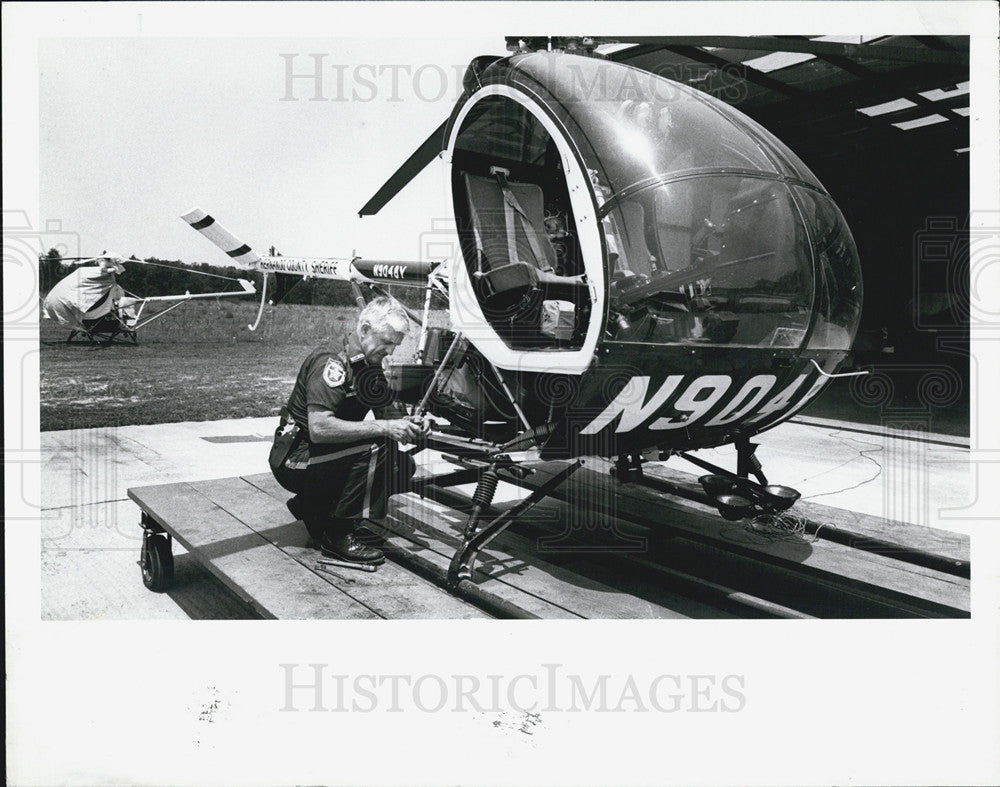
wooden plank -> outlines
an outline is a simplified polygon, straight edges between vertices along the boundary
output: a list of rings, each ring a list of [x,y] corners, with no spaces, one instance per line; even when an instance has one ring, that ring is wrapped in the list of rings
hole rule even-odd
[[[638,485],[620,485],[604,474],[585,466],[556,491],[555,496],[572,501],[595,500],[605,501],[615,509],[608,514],[655,528],[659,527],[688,537],[807,574],[861,588],[875,589],[965,613],[970,611],[969,581],[825,540],[810,541],[806,539],[768,541],[748,531],[742,523],[723,520],[715,510],[690,501],[666,496]],[[536,473],[524,485],[534,488],[559,469],[561,462],[533,464]]]
[[[448,541],[428,530],[417,533],[412,523],[404,522],[397,514],[397,497],[390,501],[387,523],[391,530],[386,539],[396,546],[423,558],[445,573],[455,549],[450,543],[458,543],[450,537]],[[496,554],[493,558],[496,567],[494,577],[478,569],[475,573],[473,580],[495,595],[526,611],[546,619],[578,619],[582,616],[518,587],[504,572],[504,558]],[[290,494],[280,486],[269,473],[242,477],[248,482],[280,501],[286,500]],[[516,559],[507,557],[507,565],[516,567],[519,563]],[[440,515],[448,516],[449,512],[444,508]]]
[[[730,617],[727,613],[633,577],[617,574],[593,559],[581,556],[579,550],[567,555],[552,555],[550,560],[541,558],[533,540],[507,530],[492,541],[480,555],[477,565],[481,578],[476,582],[484,588],[500,595],[494,586],[499,581],[553,604],[580,617],[612,619],[686,618]],[[397,536],[405,538],[410,548],[425,556],[428,549],[434,552],[444,569],[460,545],[465,517],[444,505],[410,494],[395,497],[390,503],[390,525]],[[287,493],[265,476],[251,478],[278,497],[287,497]],[[573,566],[559,565],[571,561]]]
[[[721,518],[716,510],[691,501],[670,498],[669,508],[697,518],[696,529],[712,536],[719,546],[745,555],[764,556],[775,564],[852,586],[883,591],[968,613],[970,609],[969,580],[875,553],[861,550],[825,539],[772,539],[750,531],[743,522],[729,522]],[[633,486],[621,492],[631,505],[646,505],[663,499],[657,492]],[[585,479],[589,482],[600,476],[594,474]],[[601,478],[600,483],[609,484],[612,480]]]
[[[620,544],[602,543],[568,542],[547,548],[545,541],[553,541],[552,532],[557,531],[572,513],[568,504],[549,498],[540,502],[531,512],[531,518],[521,519],[491,542],[491,546],[502,546],[512,553],[544,555],[544,561],[564,571],[607,587],[608,593],[621,593],[630,599],[625,610],[613,617],[686,618],[734,618],[738,616],[722,609],[716,604],[707,604],[692,597],[688,587],[680,594],[663,583],[664,568],[648,560],[646,545],[631,545],[627,551],[620,551]],[[437,490],[432,492],[438,504],[465,507],[472,499],[457,489]],[[496,504],[491,510],[494,515],[514,504],[509,502]],[[464,525],[464,515],[458,516]],[[652,610],[641,605],[653,605]]]
[[[560,508],[578,520],[573,524],[550,522],[520,522],[515,525],[518,532],[527,530],[533,538],[548,540],[552,547],[576,551],[582,544],[601,550],[609,564],[614,564],[616,576],[650,575],[657,586],[677,588],[688,597],[705,599],[708,603],[728,609],[736,605],[740,611],[735,617],[757,616],[761,612],[778,617],[955,617],[955,610],[929,610],[926,605],[903,603],[897,598],[809,575],[723,549],[704,541],[678,536],[662,528],[655,528],[602,514],[597,527],[580,519],[580,508]],[[433,490],[443,503],[462,508],[470,504],[470,497],[457,490]],[[619,551],[637,538],[646,540],[642,552]],[[501,510],[513,504],[508,502],[496,505]]]
[[[578,513],[564,502],[549,498],[539,503],[534,510],[533,519],[520,520],[499,538],[518,540],[527,549],[544,553],[546,560],[573,573],[581,574],[622,592],[645,599],[687,617],[699,619],[745,617],[748,610],[772,612],[784,617],[811,617],[726,586],[696,577],[665,565],[653,557],[649,540],[626,535],[627,541],[617,540],[593,531],[582,533],[569,524]],[[433,498],[444,504],[464,509],[471,504],[471,497],[455,489],[432,489]],[[494,514],[506,509],[514,503],[502,502],[493,507]],[[738,607],[740,614],[728,611]]]
[[[229,588],[264,616],[279,619],[371,619],[379,617],[376,613],[310,571],[231,515],[227,513],[186,482],[128,489],[128,496],[148,513]]]
[[[490,618],[486,613],[439,588],[388,560],[373,573],[337,568],[322,572],[322,577],[346,594],[386,619],[475,619]],[[316,549],[307,547],[308,536],[305,528],[292,517],[285,504],[240,477],[190,483],[194,488],[308,569],[313,570],[320,555]]]
[[[863,536],[893,542],[905,547],[927,551],[957,560],[969,561],[970,557],[970,542],[968,536],[925,526],[901,522],[800,499],[792,510],[818,523],[826,522]],[[650,475],[700,489],[697,479],[698,475],[682,472],[658,463],[648,463],[643,470]]]
[[[490,543],[481,553],[476,567],[493,580],[502,580],[585,618],[600,619],[687,618],[691,616],[668,607],[630,594],[609,584],[594,579],[592,573],[574,571],[538,557],[536,546],[528,539],[507,530]],[[461,545],[461,530],[464,525],[464,517],[446,518],[451,509],[439,503],[412,495],[402,495],[392,501],[395,516],[405,525],[412,528],[413,537],[437,540],[449,558]],[[492,590],[491,581],[479,583],[486,589]],[[673,602],[677,598],[664,595]]]
[[[629,561],[637,555],[621,554],[609,554],[599,547],[586,549],[582,546],[563,552],[545,551],[545,562],[570,577],[585,577],[591,582],[592,596],[585,601],[594,606],[594,614],[587,614],[588,618],[653,619],[690,619],[735,618],[735,615],[672,590],[640,576],[635,564]],[[518,534],[507,530],[500,536],[498,545],[520,554],[531,554],[540,552],[537,539]],[[557,516],[565,515],[567,506],[553,500],[549,506]],[[541,514],[546,507],[543,502],[538,507]],[[604,609],[610,604],[612,610]]]

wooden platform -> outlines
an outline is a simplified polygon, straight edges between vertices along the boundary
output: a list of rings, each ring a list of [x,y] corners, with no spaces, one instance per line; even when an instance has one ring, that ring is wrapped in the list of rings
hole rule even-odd
[[[531,617],[549,618],[872,617],[968,617],[969,580],[907,562],[896,557],[822,539],[761,539],[740,522],[725,522],[712,509],[635,485],[614,483],[600,463],[590,463],[556,491],[556,497],[491,542],[480,554],[473,582]],[[490,617],[481,609],[452,595],[420,573],[388,560],[374,574],[348,569],[317,571],[318,552],[308,545],[305,529],[284,506],[289,495],[268,473],[198,482],[129,488],[128,495],[227,587],[265,617],[287,619],[421,619]],[[459,511],[469,500],[454,490],[430,490],[431,499],[409,494],[393,498],[383,535],[398,555],[416,557],[442,574],[460,544],[465,516]],[[849,525],[855,531],[967,562],[969,541],[963,536],[893,523],[811,504],[805,506],[810,517]],[[525,485],[540,484],[558,465],[539,464]],[[617,542],[586,543],[610,532]],[[653,471],[683,481],[680,475],[659,467]],[[566,527],[589,519],[601,526]]]
[[[294,520],[284,504],[290,495],[268,474],[129,489],[128,496],[210,570],[219,580],[265,617],[285,619],[328,619],[483,618],[489,615],[416,574],[388,560],[374,573],[335,568],[336,575],[315,570],[319,552],[307,546],[306,528]],[[481,553],[474,583],[532,615],[547,619],[729,617],[733,616],[668,589],[625,576],[608,582],[597,581],[539,558],[530,539],[507,532]],[[445,572],[459,542],[463,518],[448,507],[407,494],[391,501],[386,540],[400,549],[419,556]]]
[[[266,617],[283,619],[486,618],[485,614],[388,562],[372,573],[337,568],[336,575],[315,570],[318,552],[306,546],[307,535],[303,526],[294,520],[283,503],[239,477],[192,483],[178,483],[128,489],[128,495],[232,591]]]

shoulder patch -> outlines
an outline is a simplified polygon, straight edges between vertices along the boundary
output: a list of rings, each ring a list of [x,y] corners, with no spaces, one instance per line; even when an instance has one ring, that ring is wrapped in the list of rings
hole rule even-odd
[[[325,383],[332,388],[337,387],[343,384],[346,378],[346,372],[342,363],[335,358],[329,358],[327,361],[323,371],[323,378]]]

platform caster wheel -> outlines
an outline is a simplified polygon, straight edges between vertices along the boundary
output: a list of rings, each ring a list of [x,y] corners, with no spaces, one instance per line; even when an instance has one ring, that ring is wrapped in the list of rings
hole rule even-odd
[[[140,559],[140,565],[143,582],[146,588],[154,592],[162,592],[168,589],[172,583],[174,574],[174,565],[170,542],[166,536],[146,533],[144,536]]]

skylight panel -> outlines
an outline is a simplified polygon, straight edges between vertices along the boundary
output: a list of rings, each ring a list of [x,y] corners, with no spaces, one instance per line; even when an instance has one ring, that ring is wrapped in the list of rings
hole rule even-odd
[[[906,98],[901,98],[895,100],[864,108],[860,108],[858,111],[871,117],[898,111],[916,106],[916,103]]]
[[[888,37],[882,33],[877,35],[832,35],[813,37],[810,40],[832,43],[839,43],[859,45]]]
[[[765,73],[771,72],[807,61],[815,58],[816,56],[808,53],[774,52],[767,55],[743,61],[742,65],[748,66],[758,71]]]
[[[909,130],[935,124],[942,122],[946,122],[947,118],[939,114],[935,114],[912,120],[893,123],[892,125],[903,130]]]
[[[933,101],[937,101],[969,93],[969,82],[966,81],[958,84],[954,89],[935,89],[930,91],[922,92],[919,95],[926,99]]]
[[[812,37],[811,40],[821,42],[851,44],[862,44],[864,36],[854,35],[828,35],[826,36]]]

